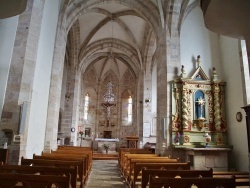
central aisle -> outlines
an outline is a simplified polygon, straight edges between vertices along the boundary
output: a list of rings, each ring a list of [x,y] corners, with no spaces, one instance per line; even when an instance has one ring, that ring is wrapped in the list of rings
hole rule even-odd
[[[92,169],[87,182],[85,188],[98,188],[102,187],[111,188],[126,188],[128,187],[125,182],[124,179],[121,174],[119,169],[118,162],[117,160],[93,160]]]

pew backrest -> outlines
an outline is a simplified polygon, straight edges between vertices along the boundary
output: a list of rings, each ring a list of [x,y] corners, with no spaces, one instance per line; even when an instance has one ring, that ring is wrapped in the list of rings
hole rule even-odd
[[[33,155],[33,159],[38,159],[49,160],[53,160],[70,161],[80,161],[82,165],[81,167],[78,167],[78,170],[79,174],[83,176],[84,178],[87,177],[88,173],[88,162],[86,157],[81,156],[79,157],[80,156],[75,157],[67,156],[61,156],[49,155],[43,156],[37,155]]]
[[[195,170],[185,169],[187,167],[185,166],[180,165],[173,166],[175,165],[170,165],[169,168],[165,167],[165,169],[150,169],[146,167],[144,167],[142,168],[141,181],[141,188],[146,188],[149,182],[149,177],[150,175],[154,177],[172,177],[170,178],[178,177],[182,177],[180,178],[187,177],[213,177],[213,170],[212,168],[208,170]],[[185,170],[180,170],[183,166]],[[190,165],[189,166],[190,168]]]
[[[54,186],[56,185],[61,188],[69,188],[70,186],[70,181],[69,177],[65,176],[45,175],[24,174],[18,174],[4,173],[0,173],[0,187],[15,187],[15,185],[23,184],[23,187],[35,188],[39,188],[50,187],[54,184]]]
[[[35,166],[17,165],[1,165],[0,168],[0,173],[8,173],[23,174],[27,174],[46,175],[52,175],[65,176],[69,176],[72,188],[76,188],[77,184],[77,167],[72,166],[70,167],[56,167],[46,166],[48,167],[40,166]]]
[[[21,160],[21,165],[35,166],[56,167],[74,167],[78,169],[78,179],[80,182],[81,187],[82,187],[86,180],[86,176],[85,176],[83,171],[84,161],[77,161],[67,160],[69,161],[61,160],[53,160],[45,159],[47,160],[41,159],[26,159],[22,157]]]
[[[150,178],[149,183],[149,187],[152,188],[160,188],[164,187],[179,188],[189,188],[193,186],[197,186],[199,188],[216,188],[220,187],[229,188],[235,188],[235,179],[234,177],[228,178],[215,178],[211,177],[195,178],[169,178],[163,177],[157,178],[150,175],[149,178]]]

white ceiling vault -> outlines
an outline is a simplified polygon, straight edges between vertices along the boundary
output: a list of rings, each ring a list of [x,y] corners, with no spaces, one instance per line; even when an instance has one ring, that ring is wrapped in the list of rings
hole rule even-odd
[[[155,33],[160,25],[160,15],[156,0],[131,0],[127,1],[109,0],[97,0],[72,0],[68,2],[66,10],[69,35],[68,38],[70,46],[67,46],[68,52],[74,55],[77,55],[77,61],[74,61],[84,74],[87,70],[94,67],[99,76],[99,79],[103,79],[103,76],[110,70],[116,75],[118,79],[122,79],[125,72],[129,68],[136,78],[140,71],[150,66],[145,66],[145,62],[151,62],[154,53],[156,48],[156,37]],[[144,13],[140,12],[144,9]],[[151,10],[151,12],[145,12]]]

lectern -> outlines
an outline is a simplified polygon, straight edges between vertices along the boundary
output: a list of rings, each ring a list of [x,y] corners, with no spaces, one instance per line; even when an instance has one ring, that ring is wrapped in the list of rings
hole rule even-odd
[[[126,137],[127,141],[127,147],[130,148],[137,148],[138,144],[139,137],[133,136],[128,136]]]

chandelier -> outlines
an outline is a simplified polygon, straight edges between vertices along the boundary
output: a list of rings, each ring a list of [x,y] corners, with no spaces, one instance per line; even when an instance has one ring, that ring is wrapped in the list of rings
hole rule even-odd
[[[115,96],[112,92],[113,84],[111,82],[111,80],[107,85],[107,90],[108,90],[106,94],[105,93],[103,97],[105,102],[108,103],[114,103],[115,99]]]
[[[116,106],[115,101],[115,96],[112,92],[113,84],[112,85],[111,80],[107,85],[107,93],[103,95],[105,96],[103,96],[104,102],[100,104],[102,105],[102,106],[106,108],[107,112],[106,114],[107,122],[107,126],[109,126],[109,122],[111,115],[111,108],[115,106]]]

